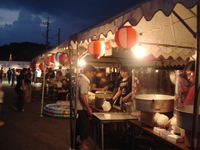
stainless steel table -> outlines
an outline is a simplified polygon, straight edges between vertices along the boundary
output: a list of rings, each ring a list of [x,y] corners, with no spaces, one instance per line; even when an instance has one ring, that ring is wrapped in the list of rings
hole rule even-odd
[[[123,112],[112,112],[104,113],[98,112],[100,113],[93,113],[93,117],[94,121],[100,124],[101,126],[101,149],[104,150],[104,125],[105,123],[116,122],[116,123],[121,122],[125,122],[129,120],[138,119],[138,117],[134,117]],[[95,143],[96,141],[96,133],[95,134]],[[96,132],[96,130],[94,131]]]

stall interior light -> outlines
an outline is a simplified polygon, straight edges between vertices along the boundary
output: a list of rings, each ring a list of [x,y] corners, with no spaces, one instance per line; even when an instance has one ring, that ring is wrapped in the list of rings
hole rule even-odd
[[[55,66],[59,66],[59,63],[57,62],[56,61]]]
[[[78,65],[82,67],[83,65],[84,67],[86,63],[84,59],[80,59],[82,60],[79,60]]]
[[[145,47],[143,47],[140,45],[138,45],[138,46],[134,48],[133,52],[135,56],[139,58],[143,58],[144,57],[146,52],[144,48]]]

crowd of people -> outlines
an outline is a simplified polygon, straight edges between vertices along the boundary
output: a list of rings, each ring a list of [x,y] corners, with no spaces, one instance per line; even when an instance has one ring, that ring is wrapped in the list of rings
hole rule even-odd
[[[51,93],[56,92],[57,94],[57,98],[55,99],[60,100],[68,100],[69,95],[70,91],[69,77],[70,73],[69,74],[69,69],[64,70],[66,71],[61,71],[60,69],[58,70],[54,70],[51,68],[50,67],[47,71],[46,75],[45,73],[46,86],[49,92],[53,92],[48,94],[53,94]]]
[[[21,70],[16,71],[13,67],[13,69],[9,68],[6,73],[4,72],[3,67],[1,67],[0,74],[0,126],[4,125],[4,121],[3,123],[1,115],[2,110],[2,106],[4,101],[4,93],[3,86],[2,82],[3,82],[5,76],[7,79],[9,85],[10,83],[13,88],[14,86],[14,89],[18,96],[18,100],[17,98],[14,102],[13,108],[18,111],[21,112],[25,111],[24,110],[24,104],[25,92],[27,85],[31,83],[32,74],[30,69],[24,68]],[[15,83],[16,80],[16,85]]]

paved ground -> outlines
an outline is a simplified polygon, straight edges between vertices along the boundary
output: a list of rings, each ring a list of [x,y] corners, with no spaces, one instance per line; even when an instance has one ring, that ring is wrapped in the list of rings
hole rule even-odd
[[[13,106],[14,101],[17,97],[16,93],[15,93],[13,88],[4,81],[3,83],[5,95],[3,108],[2,115],[3,120],[6,124],[0,127],[0,149],[3,150],[65,150],[69,149],[70,137],[70,126],[68,118],[56,118],[45,116],[41,117],[41,97],[37,97],[33,102],[25,103],[24,109],[26,110],[23,112],[18,112],[11,108],[12,104]]]

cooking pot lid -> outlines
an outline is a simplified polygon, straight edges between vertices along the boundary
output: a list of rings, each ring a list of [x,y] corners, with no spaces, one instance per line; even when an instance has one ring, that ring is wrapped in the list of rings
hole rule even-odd
[[[96,97],[96,98],[105,99],[111,99],[113,97],[110,95],[99,95],[97,96]]]
[[[96,91],[95,94],[112,94],[112,91]]]
[[[135,96],[136,99],[145,100],[173,100],[174,98],[174,96],[169,95],[155,94],[139,94]]]

